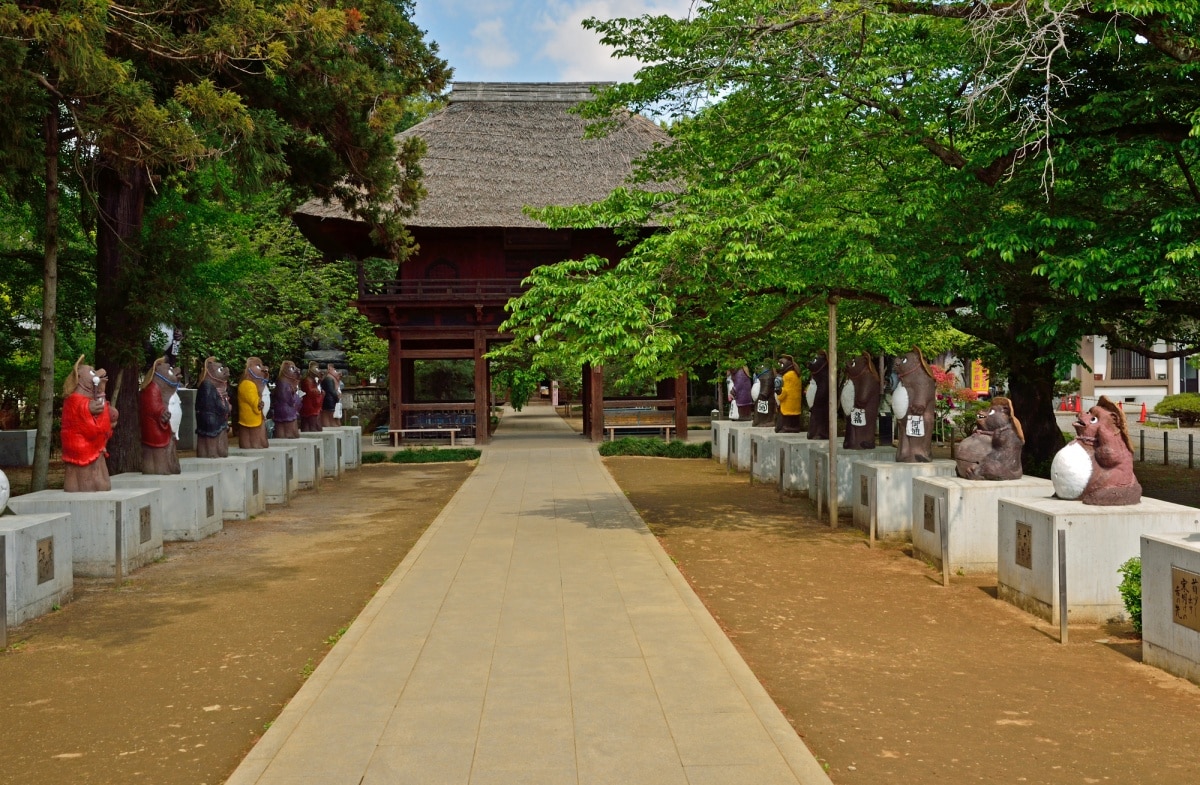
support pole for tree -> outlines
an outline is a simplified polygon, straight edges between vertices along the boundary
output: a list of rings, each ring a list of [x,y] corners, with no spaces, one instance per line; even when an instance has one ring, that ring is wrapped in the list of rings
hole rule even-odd
[[[828,496],[830,523],[830,529],[836,529],[838,524],[837,438],[837,312],[838,297],[832,295],[828,300],[828,330],[829,334],[827,358],[828,390],[829,390],[827,411],[829,432],[828,459]]]
[[[34,460],[31,481],[31,491],[45,490],[48,483],[48,468],[51,449],[55,393],[54,379],[57,324],[57,287],[58,279],[57,264],[59,229],[59,194],[58,175],[59,129],[58,123],[59,103],[57,97],[51,96],[44,122],[45,148],[45,231],[44,254],[43,313],[41,325],[41,355],[39,371],[39,386]]]

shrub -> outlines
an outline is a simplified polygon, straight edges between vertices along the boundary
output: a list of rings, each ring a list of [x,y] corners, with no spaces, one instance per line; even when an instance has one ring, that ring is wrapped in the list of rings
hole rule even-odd
[[[711,458],[711,442],[691,443],[675,440],[668,443],[660,439],[644,437],[624,437],[613,441],[600,444],[599,451],[602,456],[635,456],[681,458]]]
[[[1163,400],[1156,404],[1154,410],[1157,414],[1178,418],[1182,427],[1194,427],[1200,419],[1200,393],[1183,393],[1166,396]]]
[[[479,458],[481,454],[480,450],[473,448],[449,448],[445,449],[431,447],[427,448],[411,448],[395,452],[391,457],[391,462],[398,463],[458,462],[472,460]]]
[[[1119,589],[1124,605],[1136,632],[1141,635],[1142,627],[1142,616],[1141,561],[1140,557],[1132,557],[1118,568],[1118,572],[1122,577]]]
[[[361,457],[361,462],[364,464],[372,464],[385,462],[387,459],[387,454],[383,452],[375,451],[364,452]]]

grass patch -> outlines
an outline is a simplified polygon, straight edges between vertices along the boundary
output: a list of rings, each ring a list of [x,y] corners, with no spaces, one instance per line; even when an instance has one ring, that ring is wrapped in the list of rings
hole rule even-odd
[[[679,458],[711,458],[711,442],[689,443],[679,440],[675,440],[668,443],[660,439],[648,437],[625,437],[599,445],[600,454],[607,457],[616,456],[637,456]]]
[[[364,464],[371,464],[382,463],[387,460],[387,454],[379,451],[372,451],[368,452],[364,452],[361,457],[361,462]]]
[[[481,455],[481,451],[476,448],[411,448],[398,451],[391,456],[391,462],[398,463],[460,462],[478,459]]]

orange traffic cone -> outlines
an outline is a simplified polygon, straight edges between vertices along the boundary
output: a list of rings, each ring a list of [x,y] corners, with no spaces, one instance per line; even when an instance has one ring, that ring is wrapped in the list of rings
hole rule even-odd
[[[1064,395],[1061,399],[1060,404],[1060,411],[1068,411],[1068,404],[1069,396]]]
[[[1147,407],[1145,401],[1141,405],[1141,409],[1138,421],[1139,423],[1143,423],[1147,422]]]
[[[1082,404],[1080,396],[1075,396],[1075,413],[1082,413]]]

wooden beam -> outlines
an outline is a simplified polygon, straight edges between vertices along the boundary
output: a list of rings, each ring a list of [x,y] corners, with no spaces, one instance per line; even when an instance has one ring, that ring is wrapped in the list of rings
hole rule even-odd
[[[402,396],[403,392],[402,380],[402,349],[399,331],[390,331],[388,338],[388,351],[389,427],[398,429],[403,427],[402,410]]]
[[[688,377],[686,373],[681,373],[674,381],[674,405],[676,437],[686,441],[688,433]]]
[[[403,359],[430,359],[434,360],[449,359],[471,359],[475,357],[475,348],[464,348],[462,349],[407,349],[403,350],[402,355]]]
[[[482,330],[476,330],[474,336],[474,393],[476,428],[476,446],[487,444],[489,440],[489,434],[490,412],[488,402],[488,388],[489,384],[487,368],[487,362],[484,356],[487,351],[486,333]]]
[[[591,413],[589,425],[588,437],[593,441],[599,442],[603,440],[604,434],[603,428],[604,412],[603,385],[603,365],[591,368],[587,383],[589,387],[589,408]]]

